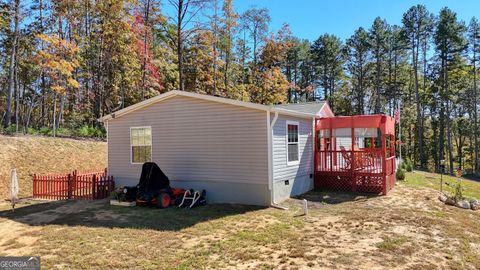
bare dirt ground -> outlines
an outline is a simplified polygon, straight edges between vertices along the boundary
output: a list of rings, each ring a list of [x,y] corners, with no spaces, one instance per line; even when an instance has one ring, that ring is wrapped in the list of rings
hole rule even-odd
[[[53,269],[105,269],[109,268],[152,269],[480,269],[480,211],[464,210],[444,205],[437,199],[437,192],[428,188],[409,186],[400,182],[388,196],[368,197],[364,195],[344,193],[312,192],[300,198],[289,200],[283,204],[289,206],[289,210],[235,205],[212,205],[190,210],[171,208],[163,210],[152,208],[128,208],[109,206],[106,201],[89,202],[85,201],[69,202],[25,203],[13,213],[8,210],[0,211],[0,255],[40,255],[44,268]],[[310,211],[309,216],[301,216],[301,198],[309,199]]]

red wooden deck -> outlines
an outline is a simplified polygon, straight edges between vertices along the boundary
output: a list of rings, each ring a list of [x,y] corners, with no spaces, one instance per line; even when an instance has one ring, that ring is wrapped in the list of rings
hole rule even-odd
[[[395,170],[396,162],[395,158],[394,119],[384,115],[359,115],[357,116],[322,118],[315,120],[316,139],[315,144],[315,188],[323,189],[384,194],[393,188],[395,181]]]

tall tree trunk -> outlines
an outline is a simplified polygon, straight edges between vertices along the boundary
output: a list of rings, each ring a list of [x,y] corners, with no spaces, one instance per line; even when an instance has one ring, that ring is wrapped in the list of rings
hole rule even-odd
[[[56,122],[57,126],[57,130],[58,129],[60,128],[60,124],[63,124],[63,117],[65,104],[66,96],[67,95],[63,94],[60,97],[60,109],[58,114],[58,118]]]
[[[15,123],[15,132],[18,133],[19,123],[19,119],[20,101],[19,103],[20,97],[19,89],[18,72],[18,63],[16,60],[15,66],[14,85],[14,93],[15,101],[14,105]]]
[[[380,51],[377,51],[376,62],[376,70],[375,89],[374,111],[377,114],[379,114],[381,110],[380,91],[381,93],[381,67],[382,63],[380,59]]]
[[[327,63],[323,63],[323,68],[322,66],[323,72],[322,85],[324,93],[324,99],[327,100],[329,99],[328,91],[328,87],[327,70]]]
[[[179,90],[184,91],[184,76],[183,57],[183,46],[182,31],[183,21],[184,13],[183,15],[184,6],[184,2],[183,0],[179,0],[178,3],[177,24],[177,55],[178,61],[179,83]]]
[[[14,5],[14,24],[13,22],[14,28],[12,34],[12,41],[10,54],[8,83],[7,98],[6,106],[5,110],[4,127],[9,127],[11,123],[12,103],[13,96],[15,89],[15,76],[16,58],[18,38],[19,32],[18,30],[19,26],[20,4],[20,0],[15,0]]]
[[[253,79],[255,80],[256,78],[257,64],[257,29],[258,28],[254,27],[253,34]]]
[[[439,146],[438,140],[434,140],[432,141],[433,147],[432,145],[432,150],[434,161],[434,168],[435,172],[439,173],[439,153],[438,148],[439,150],[438,144]],[[437,138],[439,137],[438,133],[438,121],[434,119],[432,119],[432,124],[433,138]]]
[[[450,116],[450,108],[449,95],[448,74],[448,55],[445,56],[444,79],[445,77],[444,84],[446,100],[446,117],[447,139],[447,143],[449,158],[449,167],[450,173],[453,173],[454,169],[454,164],[452,144],[452,134]]]
[[[477,78],[476,57],[477,44],[474,44],[473,51],[473,103],[474,125],[474,133],[473,131],[474,137],[474,171],[479,174],[479,156],[478,135],[478,128],[477,95]]]
[[[419,124],[419,129],[421,133],[419,135],[419,144],[420,164],[420,168],[422,169],[426,169],[427,165],[427,161],[424,144],[424,138],[423,134],[424,126],[424,111],[422,107],[420,107],[421,114],[421,118]],[[427,69],[427,58],[428,40],[425,38],[423,46],[423,89],[426,93],[427,89],[427,75],[426,77]]]
[[[247,50],[246,37],[246,30],[244,27],[243,31],[243,35],[242,50],[242,55],[241,59],[242,67],[242,79],[244,84],[247,83],[247,75],[245,71],[246,69],[246,54]]]
[[[40,116],[41,121],[40,125],[45,127],[46,101],[46,79],[44,71],[42,67],[40,78],[41,76],[41,86],[40,84],[41,92],[41,118]],[[39,10],[40,30],[40,34],[44,34],[43,13],[43,0],[39,0]],[[40,42],[40,48],[43,52],[44,48],[44,43],[43,38]]]
[[[57,103],[57,94],[58,93],[54,92],[54,99],[53,114],[52,118],[53,122],[52,126],[53,132],[53,137],[56,137],[56,119]]]
[[[227,44],[225,54],[225,61],[224,80],[224,86],[226,93],[228,93],[229,85],[229,72],[231,53],[231,43],[232,38],[231,35],[231,31],[230,26],[227,26],[227,31],[226,29],[227,35]]]
[[[463,168],[463,160],[462,155],[463,157],[463,152],[464,136],[462,128],[463,126],[463,121],[460,120],[458,124],[458,141],[457,146],[458,162],[458,166],[459,168]]]
[[[445,140],[445,112],[444,95],[445,87],[444,89],[444,84],[445,76],[444,78],[445,65],[445,61],[443,57],[442,56],[441,63],[441,67],[442,85],[442,89],[440,95],[440,117],[439,122],[440,120],[439,129],[439,145],[438,149],[439,153],[438,155],[439,161],[439,165],[441,162],[441,160],[445,160],[444,152]]]
[[[421,125],[422,119],[422,115],[421,102],[419,90],[418,66],[419,50],[419,43],[418,32],[416,38],[412,40],[412,57],[414,76],[415,97],[416,105],[416,129],[417,133],[416,134],[417,150],[419,154],[419,160],[422,160],[422,156],[424,151],[423,146],[423,129]]]
[[[212,65],[213,69],[213,93],[214,95],[218,95],[217,90],[217,80],[218,82],[217,73],[217,67],[218,69],[217,62],[217,49],[218,43],[217,45],[218,37],[218,21],[217,23],[218,15],[218,0],[213,0],[214,10],[212,30],[213,34],[213,49],[212,47],[213,53]]]
[[[146,67],[147,61],[148,41],[148,30],[149,24],[150,4],[150,0],[147,0],[145,5],[144,18],[145,16],[144,25],[144,46],[143,50],[144,56],[143,54],[142,73],[142,81],[141,98],[142,102],[145,98],[146,78]]]

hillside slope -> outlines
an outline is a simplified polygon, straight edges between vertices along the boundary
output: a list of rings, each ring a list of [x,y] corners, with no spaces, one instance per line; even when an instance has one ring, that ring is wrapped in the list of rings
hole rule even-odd
[[[7,199],[9,195],[10,179],[10,170],[16,167],[18,176],[20,188],[20,197],[27,197],[32,195],[32,176],[34,173],[41,174],[51,174],[68,172],[75,169],[80,170],[88,170],[106,168],[106,143],[104,142],[58,138],[38,137],[31,136],[11,137],[0,135],[0,200]]]

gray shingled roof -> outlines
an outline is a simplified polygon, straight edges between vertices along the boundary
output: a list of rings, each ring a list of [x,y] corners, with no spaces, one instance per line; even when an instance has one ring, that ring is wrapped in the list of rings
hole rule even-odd
[[[273,107],[281,108],[293,111],[298,112],[313,114],[317,115],[325,103],[325,101],[319,101],[317,102],[312,102],[296,103],[282,104],[276,105]]]

